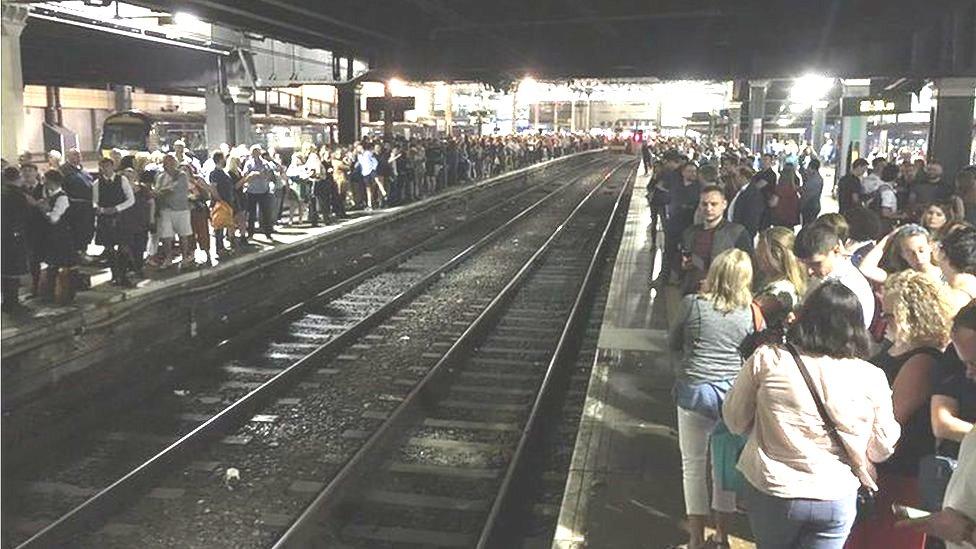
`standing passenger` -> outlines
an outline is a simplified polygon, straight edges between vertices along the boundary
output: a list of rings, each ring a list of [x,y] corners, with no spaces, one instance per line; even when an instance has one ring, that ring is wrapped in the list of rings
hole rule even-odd
[[[888,460],[877,465],[877,486],[876,509],[871,517],[858,523],[853,530],[847,548],[853,549],[925,549],[925,533],[896,530],[894,526],[896,519],[890,508],[895,503],[917,508],[921,503],[918,482],[919,463],[922,457],[934,453],[935,443],[931,423],[930,408],[932,372],[948,341],[949,329],[948,307],[941,298],[936,284],[928,275],[915,271],[904,271],[889,277],[884,284],[883,306],[887,323],[887,338],[893,344],[871,360],[886,376],[892,390],[894,417],[901,426],[901,437],[894,453]]]
[[[717,257],[709,269],[703,293],[683,298],[677,321],[669,336],[671,350],[682,352],[677,379],[673,391],[677,406],[679,442],[682,459],[683,485],[691,538],[688,547],[703,547],[706,517],[710,514],[706,468],[710,435],[721,418],[721,402],[742,366],[738,348],[744,338],[754,331],[750,289],[753,273],[750,257],[740,250],[728,250]],[[712,483],[712,507],[717,513],[715,542],[728,544],[727,529],[735,509],[735,495]]]
[[[787,346],[761,346],[745,364],[723,404],[724,419],[730,430],[749,437],[737,464],[747,483],[746,501],[752,531],[760,548],[814,547],[818,549],[842,549],[855,519],[858,486],[877,488],[869,472],[871,462],[881,462],[893,453],[900,430],[892,408],[891,391],[882,371],[861,359],[870,346],[858,298],[838,281],[828,281],[810,293],[787,335]],[[821,402],[827,419],[819,412],[817,402]]]

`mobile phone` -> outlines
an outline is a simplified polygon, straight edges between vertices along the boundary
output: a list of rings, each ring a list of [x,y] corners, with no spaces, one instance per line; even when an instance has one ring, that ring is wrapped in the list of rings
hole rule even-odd
[[[892,503],[891,507],[893,515],[900,520],[921,520],[928,517],[933,513],[919,509],[902,505],[896,503]]]

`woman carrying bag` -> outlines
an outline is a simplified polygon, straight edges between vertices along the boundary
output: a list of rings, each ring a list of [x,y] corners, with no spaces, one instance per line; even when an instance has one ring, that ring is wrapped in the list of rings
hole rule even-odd
[[[901,430],[893,412],[891,389],[883,372],[860,358],[868,352],[869,342],[857,296],[838,281],[826,281],[809,294],[787,334],[785,346],[762,345],[744,365],[725,399],[722,416],[730,431],[749,436],[737,464],[747,483],[745,500],[758,549],[801,547],[823,549],[841,549],[855,520],[859,489],[876,490],[871,463],[886,460],[893,452]]]
[[[670,334],[670,348],[682,352],[673,393],[677,407],[679,443],[681,453],[686,512],[688,516],[690,540],[686,547],[693,549],[708,547],[728,547],[727,529],[731,515],[736,510],[735,493],[723,489],[713,482],[711,508],[717,512],[715,537],[706,542],[703,535],[706,519],[710,513],[707,476],[708,450],[712,432],[720,422],[722,399],[743,364],[738,352],[742,340],[756,329],[750,289],[753,275],[751,260],[745,252],[733,248],[720,254],[711,263],[701,294],[685,296],[675,325]]]

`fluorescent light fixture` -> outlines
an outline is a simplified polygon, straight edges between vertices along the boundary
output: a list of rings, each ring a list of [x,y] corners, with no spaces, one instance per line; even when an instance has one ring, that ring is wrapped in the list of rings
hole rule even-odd
[[[197,17],[189,13],[183,12],[176,12],[173,16],[174,22],[179,25],[193,25],[197,24],[201,22]]]

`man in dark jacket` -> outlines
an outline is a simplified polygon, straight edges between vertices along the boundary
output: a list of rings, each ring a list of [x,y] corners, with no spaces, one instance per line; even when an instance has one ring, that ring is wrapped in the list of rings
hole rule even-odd
[[[737,194],[733,199],[730,207],[728,217],[729,221],[744,227],[749,234],[750,238],[754,238],[767,225],[767,217],[768,203],[765,191],[775,185],[775,181],[769,182],[767,172],[758,172],[750,180]]]
[[[681,242],[682,266],[681,287],[684,294],[697,293],[700,289],[701,283],[705,278],[712,260],[721,253],[732,248],[737,248],[751,254],[753,250],[752,238],[747,230],[741,225],[727,221],[725,215],[728,204],[721,186],[705,186],[700,193],[699,212],[703,221],[683,231]]]
[[[844,214],[850,209],[861,205],[860,201],[863,194],[864,194],[861,179],[867,172],[869,164],[864,158],[858,158],[852,164],[851,171],[842,177],[837,184],[837,196],[839,209],[839,213]]]
[[[2,312],[16,314],[26,310],[19,300],[20,277],[27,274],[27,228],[30,211],[30,202],[27,194],[23,188],[20,172],[16,167],[8,166],[2,171],[2,197],[0,201],[2,208],[0,236],[0,250],[2,250],[2,261],[0,261],[0,281],[2,281]]]
[[[68,151],[65,157],[66,162],[61,168],[64,179],[63,189],[70,201],[70,206],[66,216],[66,220],[72,237],[73,249],[80,254],[84,254],[93,238],[95,230],[95,213],[92,197],[93,179],[82,167],[80,150],[73,148]]]

